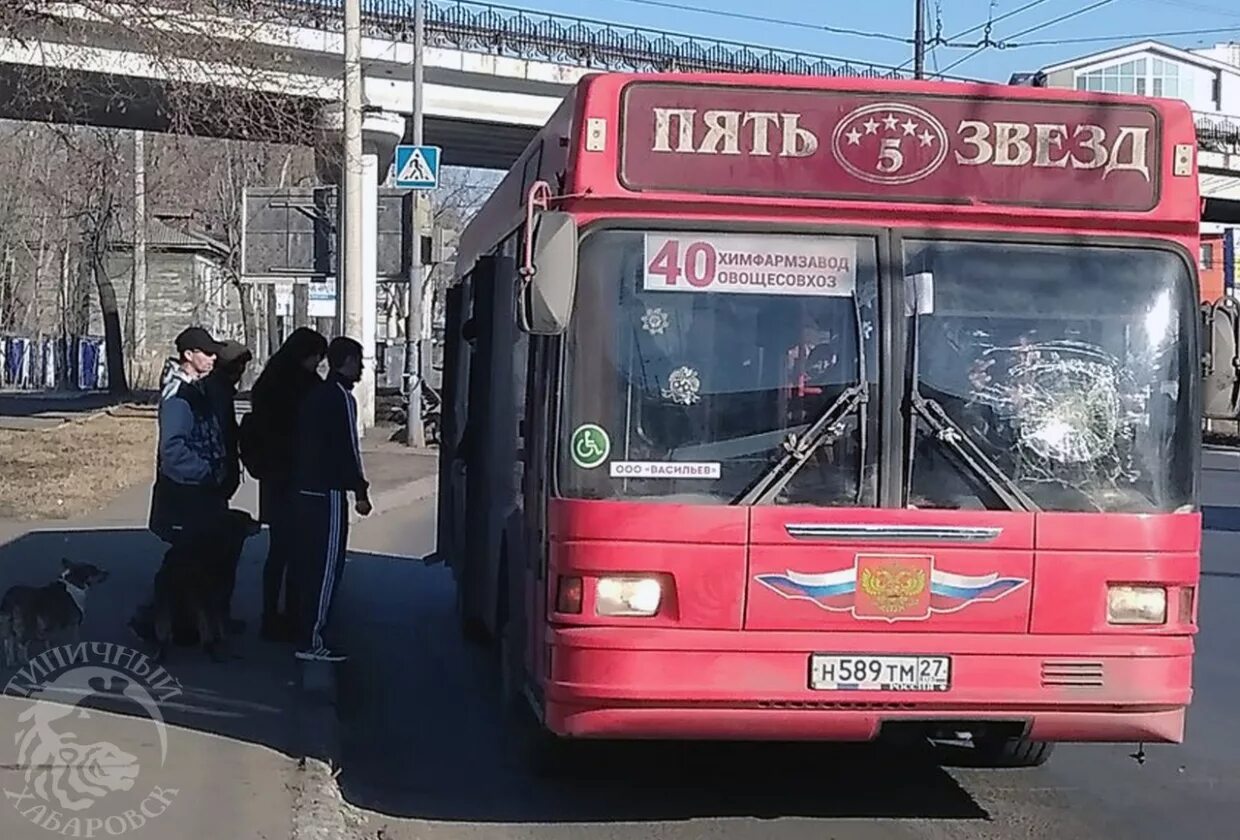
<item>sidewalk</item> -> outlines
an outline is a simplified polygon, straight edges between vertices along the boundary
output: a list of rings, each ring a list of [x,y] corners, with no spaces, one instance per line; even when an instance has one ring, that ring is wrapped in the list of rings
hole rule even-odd
[[[240,562],[233,613],[248,622],[246,633],[231,643],[236,660],[216,665],[196,648],[175,648],[162,674],[144,657],[151,651],[128,633],[125,622],[147,595],[165,546],[145,530],[143,521],[117,519],[105,526],[78,521],[37,523],[0,544],[0,590],[17,583],[40,586],[56,578],[62,557],[106,568],[110,577],[87,595],[82,649],[57,647],[64,656],[74,655],[67,668],[55,659],[43,660],[41,671],[16,672],[0,667],[0,684],[9,683],[0,700],[0,731],[18,736],[0,738],[0,838],[55,837],[54,824],[82,818],[80,837],[116,835],[127,812],[137,816],[125,823],[124,835],[143,838],[198,837],[289,838],[296,800],[302,785],[298,763],[300,734],[292,724],[295,668],[290,650],[256,638],[261,566],[267,548],[265,535],[249,540]],[[74,694],[47,696],[47,685],[63,685]],[[40,786],[55,793],[29,798]]]
[[[289,647],[267,643],[257,637],[262,565],[268,543],[265,532],[247,542],[238,571],[233,615],[248,622],[245,633],[232,641],[236,660],[217,665],[195,648],[175,648],[162,676],[142,655],[148,653],[124,626],[135,608],[145,598],[165,547],[145,529],[150,490],[146,484],[129,490],[97,513],[70,521],[0,522],[0,593],[15,584],[42,585],[56,578],[62,557],[103,567],[110,576],[88,595],[79,666],[30,680],[0,666],[0,685],[15,680],[0,701],[0,732],[17,734],[0,740],[0,837],[20,839],[57,835],[46,829],[79,817],[83,837],[89,824],[99,827],[94,836],[113,835],[124,825],[124,836],[147,838],[194,837],[275,838],[321,836],[333,818],[339,826],[339,802],[325,757],[315,709],[308,710],[298,687],[298,670]],[[362,443],[376,511],[392,510],[435,493],[435,452],[416,452],[386,440],[392,430],[378,430]],[[80,673],[91,678],[71,698],[57,703],[31,703],[44,685]],[[246,481],[233,506],[257,511],[257,483]],[[47,761],[51,755],[77,756],[77,760]],[[33,694],[23,695],[21,685],[32,686]]]
[[[410,504],[433,495],[437,488],[437,450],[415,450],[389,439],[395,430],[389,426],[371,428],[361,443],[364,467],[370,484],[374,515]],[[145,526],[149,506],[151,487],[150,482],[143,482],[127,490],[97,512],[70,520],[14,521],[0,519],[0,541],[7,541],[30,531],[49,528],[115,527],[121,525]],[[258,482],[247,477],[232,502],[232,506],[245,510],[256,516],[258,511]],[[351,512],[352,521],[357,521],[357,515]],[[0,569],[0,582],[4,575]]]

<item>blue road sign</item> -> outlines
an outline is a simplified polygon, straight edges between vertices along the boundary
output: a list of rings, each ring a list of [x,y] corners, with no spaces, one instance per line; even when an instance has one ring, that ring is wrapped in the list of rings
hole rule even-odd
[[[395,160],[395,186],[399,188],[421,190],[433,190],[437,188],[439,177],[440,147],[432,146],[399,145],[396,149]]]

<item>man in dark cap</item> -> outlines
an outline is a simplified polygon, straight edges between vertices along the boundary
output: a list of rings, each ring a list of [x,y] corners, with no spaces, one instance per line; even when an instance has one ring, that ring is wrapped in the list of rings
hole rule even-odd
[[[213,555],[215,530],[227,506],[221,492],[225,479],[225,453],[220,425],[200,382],[212,371],[224,346],[201,327],[190,327],[178,335],[175,341],[177,356],[166,376],[158,410],[158,446],[148,528],[169,546],[155,583],[157,593],[170,586],[180,564],[209,563]],[[139,636],[149,639],[153,631],[145,608],[129,624]],[[171,594],[161,600],[163,604],[172,603]]]
[[[176,338],[177,364],[167,375],[158,409],[159,430],[156,479],[152,505],[151,530],[166,540],[183,530],[190,520],[199,520],[196,511],[204,507],[218,507],[220,489],[224,483],[225,456],[222,433],[218,420],[202,386],[202,380],[211,373],[224,346],[201,327],[190,327]]]

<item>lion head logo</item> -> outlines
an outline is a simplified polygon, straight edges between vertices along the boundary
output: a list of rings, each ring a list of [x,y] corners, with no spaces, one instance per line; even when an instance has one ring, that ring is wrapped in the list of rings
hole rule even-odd
[[[111,652],[102,652],[100,664],[83,663],[85,652],[96,652],[83,644],[71,657],[48,658],[40,671],[31,670],[16,676],[6,689],[6,694],[20,693],[30,704],[18,714],[14,737],[19,767],[23,769],[24,791],[9,791],[11,800],[24,803],[24,814],[60,813],[66,818],[78,815],[96,817],[96,806],[110,810],[118,806],[104,803],[115,797],[120,805],[115,814],[132,808],[132,796],[145,793],[138,785],[154,786],[156,779],[143,779],[140,758],[112,741],[97,737],[110,729],[99,724],[109,716],[88,706],[86,701],[103,699],[132,713],[135,706],[151,721],[158,735],[160,767],[167,759],[167,734],[160,706],[144,681],[150,672],[128,672]],[[50,675],[36,683],[34,673]]]
[[[72,812],[86,810],[109,793],[131,790],[139,774],[138,758],[107,741],[82,743],[74,730],[69,728],[75,719],[84,722],[91,720],[90,713],[76,707],[64,708],[48,702],[37,702],[18,716],[18,722],[27,726],[16,734],[19,765],[26,768],[25,780],[29,788],[44,800]]]

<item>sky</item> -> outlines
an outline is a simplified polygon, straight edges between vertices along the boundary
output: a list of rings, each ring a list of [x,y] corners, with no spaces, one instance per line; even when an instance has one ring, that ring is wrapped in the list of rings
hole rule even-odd
[[[937,47],[927,56],[927,69],[961,77],[1007,82],[1013,72],[1032,71],[1063,61],[1117,47],[1146,36],[1187,49],[1240,39],[1240,2],[1236,0],[926,0],[928,33],[933,36],[941,19],[941,34],[954,45]],[[908,62],[911,67],[914,0],[636,0],[496,0],[502,5],[653,29],[896,66]],[[988,18],[994,18],[991,39],[1001,47],[956,46],[981,42]],[[831,30],[851,30],[870,35],[849,34]],[[1065,16],[1069,19],[1043,26]]]

